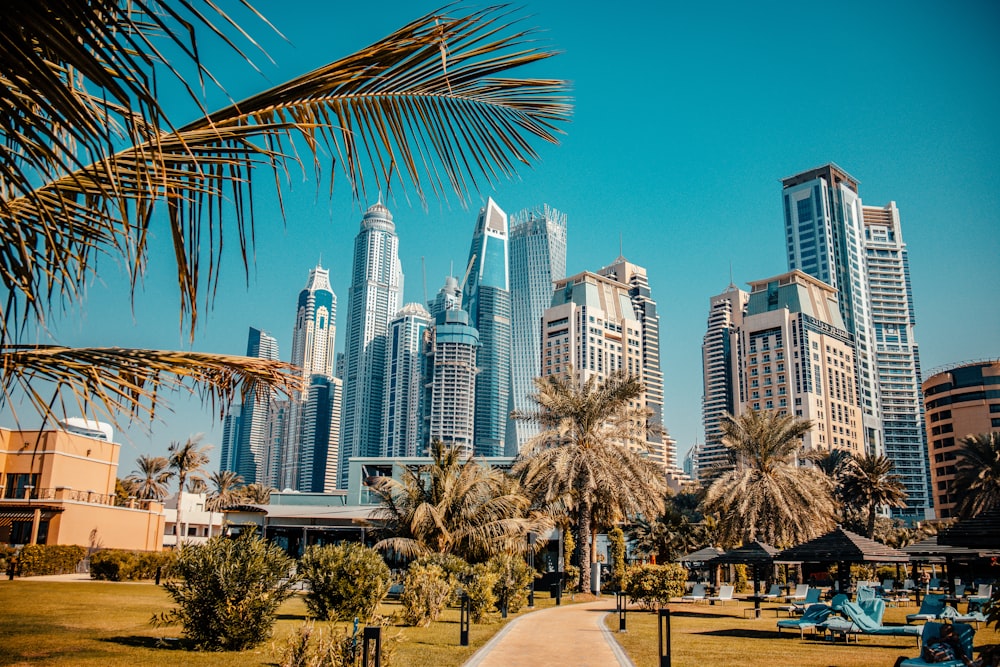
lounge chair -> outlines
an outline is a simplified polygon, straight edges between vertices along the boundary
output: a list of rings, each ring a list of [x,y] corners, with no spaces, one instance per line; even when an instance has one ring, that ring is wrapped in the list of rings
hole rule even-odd
[[[801,617],[793,619],[782,619],[777,621],[778,632],[779,636],[782,628],[795,628],[800,630],[800,638],[804,637],[804,629],[814,629],[828,619],[833,612],[831,608],[823,604],[814,604],[809,606]]]
[[[885,594],[893,593],[895,586],[895,581],[892,579],[883,579],[881,586]]]
[[[842,606],[844,602],[849,601],[849,598],[846,594],[838,593],[832,599],[830,603],[830,607],[833,611],[838,612],[842,611]]]
[[[973,639],[975,631],[970,625],[957,622],[954,626],[960,642],[966,655],[971,659],[973,652]],[[963,667],[963,662],[957,659],[952,661],[931,663],[924,661],[921,656],[901,661],[900,667],[926,667],[930,665],[937,667]],[[928,643],[939,637],[943,623],[929,622],[923,626],[923,642]]]
[[[821,591],[817,588],[809,588],[804,599],[799,602],[793,602],[791,606],[795,608],[796,611],[803,612],[810,605],[820,602]]]
[[[989,601],[992,596],[992,584],[979,584],[977,593],[968,598],[968,602],[971,604],[981,605]]]
[[[874,588],[866,584],[858,584],[857,590],[856,601],[860,603],[865,600],[875,599],[877,597]]]
[[[795,589],[794,593],[785,596],[785,599],[789,601],[799,601],[804,600],[810,588],[808,584],[798,584]]]
[[[727,586],[720,586],[719,593],[717,596],[708,597],[707,599],[711,604],[715,604],[717,602],[721,603],[729,601],[735,601],[733,597],[734,590],[734,586],[729,585]]]
[[[697,602],[706,600],[706,595],[705,586],[702,584],[695,584],[692,589],[691,593],[681,597],[681,601],[686,601]]]
[[[938,618],[942,621],[954,623],[974,623],[977,630],[980,623],[985,623],[987,619],[985,615],[980,611],[976,610],[962,614],[955,608],[950,606],[945,606]]]
[[[927,594],[921,603],[920,608],[917,613],[907,615],[906,619],[908,623],[920,620],[928,621],[937,619],[944,609],[943,594]]]
[[[781,596],[781,588],[779,584],[772,584],[770,588],[769,592],[761,596],[763,598],[766,600],[772,600],[777,598]]]
[[[927,585],[927,590],[939,590],[942,588],[941,584],[940,579],[935,577],[930,579]]]
[[[884,601],[877,599],[866,603],[864,608],[860,605],[849,601],[844,603],[843,610],[847,617],[846,619],[836,618],[829,619],[819,627],[834,634],[843,634],[847,641],[851,635],[859,636],[863,634],[867,635],[888,636],[909,636],[916,637],[919,643],[922,632],[922,626],[913,625],[891,626],[885,626],[880,622],[885,608]]]

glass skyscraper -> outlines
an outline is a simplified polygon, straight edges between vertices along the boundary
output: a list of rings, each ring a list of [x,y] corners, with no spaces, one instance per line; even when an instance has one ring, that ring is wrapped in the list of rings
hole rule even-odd
[[[381,457],[411,457],[423,454],[424,444],[421,440],[424,412],[424,382],[421,356],[425,333],[431,322],[430,315],[424,307],[416,302],[405,305],[390,324],[387,343],[386,389],[382,420],[383,426]]]
[[[398,253],[398,241],[391,213],[380,201],[367,210],[361,222],[361,228],[355,239],[352,278],[348,296],[348,317],[344,371],[344,392],[339,470],[339,488],[347,488],[349,459],[353,456],[380,456],[386,370],[386,344],[389,321],[402,308],[403,274]]]
[[[511,217],[510,236],[510,282],[512,325],[511,385],[511,404],[513,410],[528,411],[534,407],[527,397],[535,391],[533,380],[540,375],[541,316],[552,304],[554,281],[566,278],[567,228],[567,215],[547,205],[525,210]],[[538,426],[532,422],[510,421],[507,426],[505,455],[516,456],[521,446],[538,433]]]
[[[476,456],[502,456],[505,452],[505,433],[510,410],[511,376],[511,300],[508,277],[508,217],[490,197],[478,215],[469,255],[470,269],[463,293],[463,309],[469,313],[470,324],[478,330],[480,346],[478,353],[479,372],[476,381],[475,437],[474,452]]]
[[[270,427],[269,417],[273,395],[258,396],[251,392],[241,407],[236,450],[231,460],[235,462],[235,472],[241,476],[246,484],[258,483],[270,485],[275,481],[269,478],[268,471],[274,441]],[[275,338],[258,329],[251,327],[249,331],[246,356],[274,361],[278,361],[278,344]]]
[[[473,456],[474,428],[474,416],[476,403],[477,351],[479,344],[478,330],[469,325],[468,313],[458,308],[447,308],[436,314],[434,326],[425,333],[425,361],[426,443],[439,440],[449,447],[458,450],[462,458]]]

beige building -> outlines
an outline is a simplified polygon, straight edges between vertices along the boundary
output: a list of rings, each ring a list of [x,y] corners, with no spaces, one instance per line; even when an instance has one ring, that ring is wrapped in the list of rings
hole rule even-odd
[[[821,281],[797,270],[774,277],[749,283],[751,288],[742,323],[731,332],[732,374],[739,412],[753,410],[772,410],[813,421],[813,429],[804,436],[803,449],[825,451],[841,449],[855,453],[864,452],[864,442],[856,392],[855,363],[853,341],[846,329],[838,307],[836,290]]]
[[[1000,359],[956,365],[939,371],[929,376],[922,384],[930,465],[930,476],[936,516],[940,518],[954,517],[958,490],[951,487],[955,475],[958,455],[962,447],[961,440],[969,435],[1000,432]]]
[[[112,441],[110,428],[100,424],[103,428],[79,429],[76,434],[66,430],[28,431],[0,430],[0,544],[73,544],[81,546],[153,551],[161,549],[164,527],[162,505],[158,503],[132,500],[119,504],[115,494],[120,445]]]

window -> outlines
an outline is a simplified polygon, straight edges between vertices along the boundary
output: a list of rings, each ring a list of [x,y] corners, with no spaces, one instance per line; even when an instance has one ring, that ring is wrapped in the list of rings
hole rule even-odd
[[[6,487],[4,497],[10,499],[23,499],[30,486],[31,488],[31,497],[37,497],[39,473],[8,473]]]

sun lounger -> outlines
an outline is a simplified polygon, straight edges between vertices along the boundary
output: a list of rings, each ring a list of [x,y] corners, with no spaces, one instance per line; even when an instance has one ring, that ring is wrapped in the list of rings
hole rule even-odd
[[[810,605],[818,603],[820,600],[821,591],[817,588],[808,588],[805,599],[799,602],[793,602],[792,605],[797,611],[803,611]]]
[[[800,601],[804,600],[810,588],[808,584],[798,584],[795,589],[794,593],[785,596],[786,601]]]
[[[823,604],[813,604],[806,609],[802,617],[794,619],[782,619],[777,621],[778,632],[780,636],[781,628],[790,628],[799,629],[800,633],[800,638],[802,638],[806,629],[815,629],[823,622],[827,620],[833,612],[831,608]]]
[[[917,613],[907,615],[906,619],[908,623],[921,620],[927,621],[937,619],[944,609],[943,594],[927,594],[921,603],[920,608]]]
[[[846,640],[852,635],[903,636],[912,636],[917,638],[919,643],[922,631],[922,626],[911,625],[895,626],[882,625],[881,620],[885,607],[882,600],[878,599],[865,603],[865,608],[854,602],[844,602],[843,609],[847,619],[829,619],[819,627],[834,634],[843,634]]]
[[[975,631],[969,624],[957,623],[954,627],[966,655],[971,658],[973,650],[973,639]],[[923,660],[921,656],[901,661],[900,667],[927,667],[931,665],[935,667],[963,667],[963,662],[957,659],[945,662],[939,662],[931,663]],[[943,624],[934,622],[928,622],[923,626],[923,640],[925,644],[931,642],[940,636],[940,631]]]
[[[711,604],[722,603],[729,601],[735,601],[733,597],[734,587],[730,585],[728,586],[720,586],[719,595],[710,597],[707,598]]]
[[[705,586],[702,584],[695,584],[690,594],[681,597],[681,601],[686,601],[697,602],[706,600]]]

